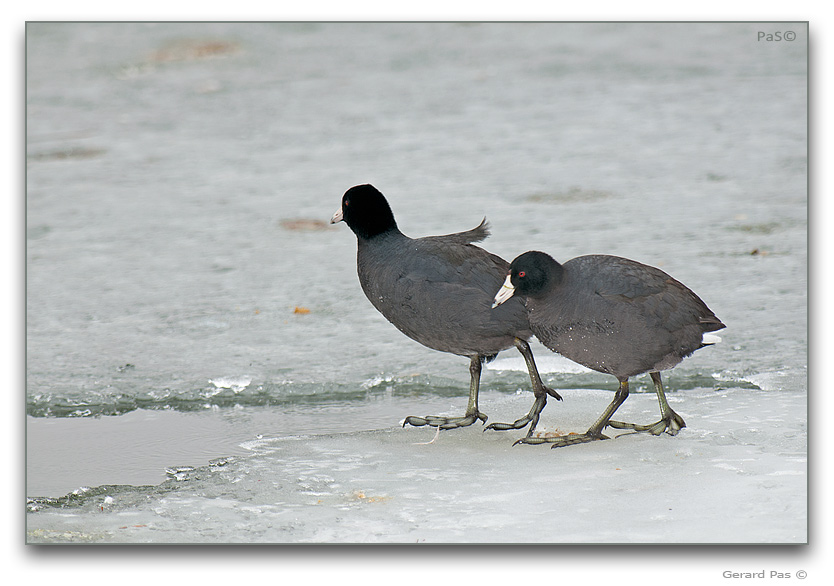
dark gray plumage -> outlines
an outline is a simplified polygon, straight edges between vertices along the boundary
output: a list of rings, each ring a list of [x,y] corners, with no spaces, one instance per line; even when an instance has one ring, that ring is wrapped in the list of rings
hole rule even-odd
[[[551,350],[591,369],[614,375],[621,384],[612,403],[585,434],[556,438],[524,438],[523,443],[553,443],[555,447],[606,438],[601,433],[605,426],[649,432],[658,435],[667,430],[673,436],[686,424],[667,404],[659,371],[672,368],[684,358],[705,345],[704,334],[726,327],[694,292],[659,269],[620,257],[601,255],[582,256],[561,264],[545,253],[530,250],[513,260],[505,283],[495,298],[495,307],[517,295],[525,300],[530,325],[538,339]],[[610,421],[610,417],[628,397],[628,378],[648,371],[654,383],[661,410],[661,420],[651,426]],[[492,424],[512,428],[515,424]]]
[[[557,393],[542,384],[527,341],[532,335],[523,305],[518,299],[497,310],[491,309],[494,294],[509,269],[509,264],[501,258],[473,245],[489,235],[485,219],[477,228],[461,233],[412,239],[400,232],[385,197],[371,185],[358,185],[344,193],[341,206],[330,223],[344,220],[356,235],[358,243],[357,270],[362,289],[375,308],[402,332],[414,340],[432,349],[469,357],[471,378],[469,404],[463,417],[452,418],[431,416],[406,418],[405,423],[413,425],[429,425],[446,429],[470,425],[477,419],[486,421],[477,404],[481,365],[502,350],[516,346],[525,358],[535,395],[544,403],[547,394],[560,399]]]

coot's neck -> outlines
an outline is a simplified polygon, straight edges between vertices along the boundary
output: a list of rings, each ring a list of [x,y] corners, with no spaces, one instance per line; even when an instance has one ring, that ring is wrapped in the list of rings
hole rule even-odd
[[[402,237],[403,235],[399,230],[395,222],[382,230],[381,226],[366,225],[359,227],[351,227],[359,240],[368,241],[385,240],[383,239]]]
[[[563,282],[565,272],[563,267],[557,260],[552,260],[552,263],[550,273],[550,282],[551,286],[558,286]]]

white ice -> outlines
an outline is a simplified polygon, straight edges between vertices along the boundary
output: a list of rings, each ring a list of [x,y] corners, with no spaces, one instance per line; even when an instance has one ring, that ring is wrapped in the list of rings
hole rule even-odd
[[[669,393],[669,404],[684,417],[688,425],[677,437],[607,431],[613,439],[559,449],[543,446],[511,445],[523,432],[483,432],[480,425],[438,434],[431,428],[388,428],[361,432],[254,439],[243,444],[252,453],[176,475],[151,492],[131,491],[96,497],[75,510],[43,509],[26,517],[30,541],[160,542],[345,543],[801,543],[807,540],[807,467],[804,393],[735,389],[699,389]],[[583,432],[613,397],[611,391],[559,389],[565,401],[548,403],[538,430],[546,432]],[[480,402],[492,421],[512,421],[530,408],[532,393],[509,395],[486,391]],[[633,394],[617,414],[619,419],[644,423],[658,419],[658,406],[652,393]],[[449,398],[449,414],[458,414],[463,401]]]

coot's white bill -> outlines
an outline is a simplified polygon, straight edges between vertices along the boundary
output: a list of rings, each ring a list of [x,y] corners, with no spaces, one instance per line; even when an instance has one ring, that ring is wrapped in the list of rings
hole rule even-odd
[[[341,208],[339,208],[334,214],[330,220],[330,224],[338,223],[339,222],[343,220],[343,213]]]
[[[494,298],[494,302],[492,306],[493,309],[506,301],[512,297],[515,291],[515,289],[511,281],[511,275],[508,275],[501,288]]]

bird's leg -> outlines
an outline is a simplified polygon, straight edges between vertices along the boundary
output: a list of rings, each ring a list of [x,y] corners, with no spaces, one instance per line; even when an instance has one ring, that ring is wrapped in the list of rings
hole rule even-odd
[[[661,413],[661,419],[654,424],[640,425],[615,421],[610,421],[609,425],[614,428],[619,429],[631,429],[637,431],[647,431],[653,435],[659,435],[665,431],[674,437],[686,425],[684,421],[669,405],[665,396],[660,373],[653,371],[649,373],[654,383],[655,389],[657,395]]]
[[[479,420],[485,423],[488,417],[479,411],[478,404],[479,384],[482,366],[484,358],[479,355],[471,356],[470,365],[470,373],[471,377],[469,398],[467,408],[464,416],[460,417],[427,416],[423,417],[410,416],[405,419],[403,423],[403,428],[405,425],[422,426],[427,425],[444,429],[451,429],[468,426]]]
[[[513,429],[521,429],[530,424],[526,437],[531,437],[539,420],[540,415],[546,404],[548,394],[558,400],[562,397],[556,392],[543,384],[537,369],[533,355],[528,343],[524,339],[514,338],[515,345],[524,358],[531,381],[535,398],[534,403],[528,414],[512,423],[492,423],[484,428],[502,431]]]
[[[562,400],[562,397],[554,390],[548,387],[543,384],[536,366],[533,354],[528,343],[524,340],[519,338],[514,338],[514,343],[524,358],[535,394],[545,394],[549,395],[557,400]]]
[[[546,437],[525,437],[514,443],[537,444],[549,443],[554,448],[589,442],[599,440],[610,439],[601,433],[604,428],[609,424],[610,418],[628,397],[629,391],[628,378],[619,381],[619,386],[614,398],[603,413],[589,429],[583,434],[570,434],[566,436]]]

